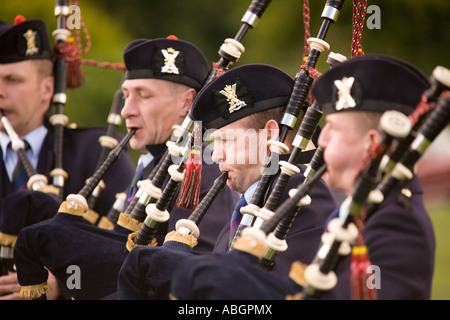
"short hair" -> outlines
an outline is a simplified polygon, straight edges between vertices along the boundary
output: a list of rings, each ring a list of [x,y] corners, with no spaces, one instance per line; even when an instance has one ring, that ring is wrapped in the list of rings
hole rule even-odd
[[[263,129],[266,123],[270,120],[275,120],[280,126],[285,110],[285,106],[280,106],[275,108],[274,108],[248,115],[246,118],[247,120],[247,124],[249,128],[259,129]],[[300,114],[298,119],[293,129],[289,130],[288,134],[286,138],[286,142],[290,144],[294,139],[297,132],[301,124],[303,117],[303,110]]]
[[[53,76],[53,63],[51,60],[45,59],[37,59],[33,60],[28,60],[36,67],[38,74],[39,80],[41,80],[47,77],[52,76]]]
[[[382,112],[368,111],[359,111],[351,113],[354,117],[352,122],[355,124],[354,128],[358,131],[356,132],[363,134],[372,129],[377,130],[379,130],[379,123],[381,118],[383,114]]]
[[[173,96],[176,96],[193,87],[188,86],[188,85],[171,81],[167,80],[163,80],[166,81],[168,83],[169,91]]]

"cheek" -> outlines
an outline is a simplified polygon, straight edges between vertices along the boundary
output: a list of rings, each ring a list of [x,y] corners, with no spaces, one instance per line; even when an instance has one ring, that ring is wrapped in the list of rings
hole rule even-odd
[[[335,141],[331,140],[328,144],[325,150],[324,155],[324,159],[330,168],[331,169],[339,171],[343,170],[354,165],[356,155],[355,154],[355,150],[353,145],[346,143],[339,143]]]
[[[224,155],[223,155],[226,164],[232,165],[245,163],[245,148],[240,147],[238,143],[232,142],[225,142],[224,148],[223,151]]]

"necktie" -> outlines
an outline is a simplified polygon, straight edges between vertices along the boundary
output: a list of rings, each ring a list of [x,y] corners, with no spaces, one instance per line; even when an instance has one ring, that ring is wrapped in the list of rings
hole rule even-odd
[[[138,181],[142,180],[143,178],[144,165],[141,161],[136,169],[135,175],[131,183],[131,185],[127,198],[127,204],[129,204],[134,197],[138,189],[137,185]]]
[[[17,155],[17,160],[16,165],[13,172],[12,178],[12,182],[14,191],[17,191],[26,189],[26,185],[29,177],[18,154]],[[27,141],[23,141],[25,142],[25,150],[27,151],[30,147],[30,146]],[[9,147],[11,147],[11,144],[9,144]]]
[[[238,201],[232,215],[230,223],[230,233],[229,246],[230,246],[242,218],[242,215],[240,211],[241,207],[248,205],[243,194],[240,199]]]

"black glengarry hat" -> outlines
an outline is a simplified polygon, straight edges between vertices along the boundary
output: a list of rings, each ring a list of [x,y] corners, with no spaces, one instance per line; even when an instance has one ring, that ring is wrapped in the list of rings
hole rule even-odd
[[[429,82],[420,70],[408,63],[393,57],[382,55],[366,55],[360,57],[356,57],[338,64],[325,72],[315,83],[312,89],[313,95],[326,114],[349,111],[368,111],[383,112],[389,110],[396,110],[408,115],[415,109],[421,98],[422,93],[430,86]]]
[[[124,50],[123,57],[126,68],[125,79],[141,79],[145,78],[166,80],[187,85],[197,90],[201,89],[209,72],[208,63],[202,52],[194,45],[186,41],[180,40],[173,36],[167,38],[147,39],[138,39],[129,43]]]
[[[216,78],[204,86],[195,99],[192,108],[192,116],[195,121],[202,121],[202,126],[207,129],[220,128],[233,122],[255,113],[277,107],[287,105],[295,81],[286,73],[275,67],[263,64],[247,64],[235,68]]]
[[[2,21],[0,21],[0,63],[11,63],[35,59],[52,59],[49,40],[45,24],[42,20],[36,19],[29,19],[12,25]]]

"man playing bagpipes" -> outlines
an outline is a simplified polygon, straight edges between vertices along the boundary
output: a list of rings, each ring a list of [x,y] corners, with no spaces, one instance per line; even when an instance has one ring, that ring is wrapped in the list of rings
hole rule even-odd
[[[144,178],[148,177],[167,149],[166,142],[170,140],[173,133],[173,127],[182,124],[189,112],[193,101],[205,80],[209,69],[205,58],[200,50],[193,44],[170,35],[166,38],[148,39],[140,39],[132,42],[124,49],[124,60],[127,70],[122,89],[124,93],[125,103],[121,113],[126,122],[128,128],[138,127],[137,133],[130,139],[130,146],[135,150],[148,151],[141,159],[144,167]],[[196,248],[197,253],[212,251],[219,229],[227,222],[229,217],[222,215],[209,215],[205,220],[202,226],[202,235]],[[202,199],[220,173],[217,164],[203,162],[199,167],[201,171],[199,184],[193,186],[196,190],[190,190],[193,194],[198,193],[198,198]],[[169,220],[159,226],[158,236],[160,244],[168,231],[172,230],[179,219],[186,218],[192,209],[182,205],[178,206],[174,203],[178,196],[174,196],[172,203],[168,209],[170,216]],[[230,209],[230,215],[238,194],[225,188],[219,195],[217,200],[212,209],[217,208]]]
[[[50,180],[49,172],[54,168],[54,127],[48,122],[49,108],[54,92],[54,82],[52,54],[45,24],[39,19],[19,20],[13,25],[4,22],[0,22],[0,93],[1,97],[0,109],[20,138],[25,139],[30,147],[27,154],[34,168]],[[78,192],[95,170],[101,148],[98,142],[99,137],[105,134],[105,128],[80,128],[74,129],[64,128],[64,138],[63,159],[67,177],[62,197]],[[1,182],[0,203],[3,208],[7,205],[9,197],[13,197],[8,208],[14,215],[16,210],[34,210],[28,206],[36,198],[40,198],[40,192],[28,190],[17,192],[21,188],[26,188],[27,172],[13,173],[17,160],[16,152],[8,148],[10,139],[5,130],[4,126],[0,123],[0,141],[2,154],[0,176]],[[102,193],[98,210],[102,215],[106,214],[114,202],[116,193],[124,190],[132,179],[134,167],[129,157],[125,155],[115,163],[113,168],[104,178],[110,187]],[[0,294],[14,291],[14,297],[18,296],[16,290],[12,290],[11,284],[17,289],[16,273],[0,277]],[[0,238],[5,237],[6,245],[12,244],[5,229]],[[13,178],[24,175],[20,183]],[[56,210],[58,205],[58,198],[55,196]],[[51,208],[44,209],[55,213]],[[19,189],[15,189],[16,184]]]

